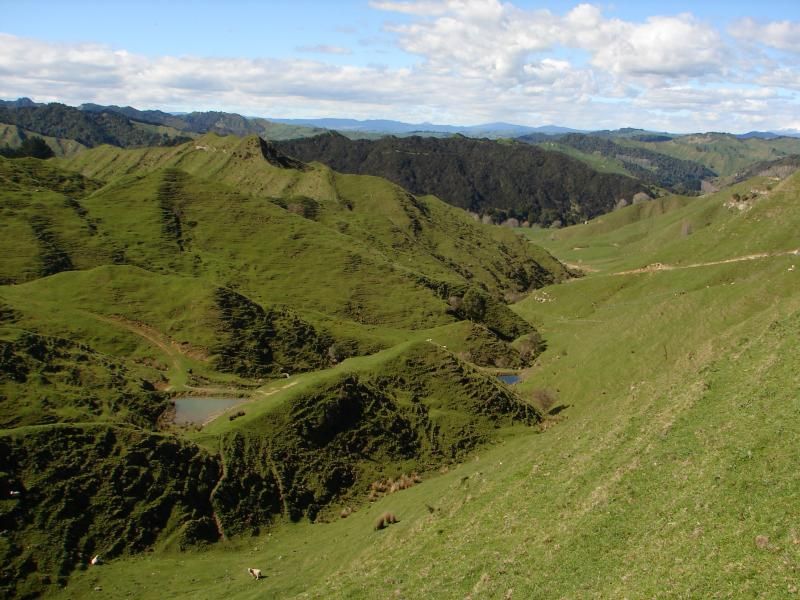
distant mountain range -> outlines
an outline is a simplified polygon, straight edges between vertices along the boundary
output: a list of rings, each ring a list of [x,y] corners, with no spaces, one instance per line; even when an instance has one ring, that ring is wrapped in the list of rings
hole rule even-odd
[[[120,147],[147,146],[180,143],[206,133],[243,136],[254,134],[272,140],[296,138],[319,134],[325,130],[317,128],[282,124],[259,118],[248,118],[238,114],[213,111],[187,113],[178,115],[158,110],[141,110],[128,106],[84,104],[77,108],[58,103],[38,104],[27,97],[12,101],[0,101],[0,123],[15,126],[27,132],[59,139],[75,140],[84,146],[93,147],[102,144],[109,144]]]
[[[269,118],[274,122],[348,132],[377,133],[395,135],[422,134],[426,133],[447,134],[451,135],[460,134],[468,137],[509,138],[538,133],[549,135],[555,135],[579,132],[579,130],[553,125],[534,127],[498,122],[467,126],[448,125],[427,123],[409,123],[391,120],[363,120],[332,118],[310,119],[293,119]]]
[[[530,136],[529,141],[537,135],[552,136],[580,133],[605,137],[628,138],[644,142],[666,141],[685,134],[651,131],[637,128],[625,127],[614,130],[582,130],[552,124],[535,127],[504,122],[496,122],[467,126],[428,123],[412,123],[383,119],[360,120],[345,118],[298,118],[294,119],[250,116],[218,111],[168,112],[157,110],[140,110],[130,106],[102,105],[84,102],[78,109],[96,113],[112,112],[121,114],[135,121],[172,127],[177,130],[198,133],[216,132],[222,135],[262,135],[269,131],[273,139],[288,139],[320,134],[323,130],[337,130],[352,138],[388,135],[404,136],[409,135],[463,135],[468,137],[507,138]],[[782,129],[771,131],[752,131],[740,134],[729,134],[742,139],[756,138],[763,139],[774,139],[780,137],[800,137],[800,129]],[[26,96],[15,100],[0,100],[0,107],[11,108],[27,108],[48,106],[44,103],[38,103]],[[281,124],[289,127],[281,128],[276,125]]]

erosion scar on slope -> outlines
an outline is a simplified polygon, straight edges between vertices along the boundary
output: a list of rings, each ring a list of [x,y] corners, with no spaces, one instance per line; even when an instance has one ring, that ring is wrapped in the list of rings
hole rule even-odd
[[[213,503],[214,498],[220,486],[227,474],[227,469],[224,452],[222,446],[222,438],[220,438],[220,453],[221,471],[219,479],[211,491],[209,497],[209,502],[212,508],[212,514],[216,527],[222,541],[227,539],[225,534],[222,522],[218,515]]]
[[[270,440],[268,452],[268,458],[270,466],[270,469],[276,481],[283,510],[283,516],[288,517],[289,512],[282,480],[281,480],[279,471],[278,471],[273,458],[272,449],[272,441]]]

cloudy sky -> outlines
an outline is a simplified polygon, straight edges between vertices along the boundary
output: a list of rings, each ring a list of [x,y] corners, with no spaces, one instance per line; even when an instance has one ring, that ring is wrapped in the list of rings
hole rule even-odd
[[[501,121],[530,125],[556,124],[585,129],[631,126],[677,132],[800,129],[800,0],[767,1],[625,1],[590,3],[522,0],[363,0],[161,1],[139,0],[0,0],[0,99],[28,96],[38,101],[58,101],[73,105],[92,102],[179,111],[222,110],[267,117],[326,117],[377,118],[465,125]]]

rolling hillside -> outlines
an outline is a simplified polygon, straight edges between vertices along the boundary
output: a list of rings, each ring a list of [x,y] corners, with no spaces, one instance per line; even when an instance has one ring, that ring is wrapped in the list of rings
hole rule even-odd
[[[611,210],[621,198],[629,199],[646,188],[631,178],[614,174],[598,173],[576,160],[559,153],[547,152],[525,145],[455,137],[444,139],[415,137],[403,138],[386,138],[374,141],[348,139],[335,132],[307,139],[282,142],[277,145],[284,152],[305,161],[319,161],[343,172],[369,174],[384,177],[418,194],[433,194],[454,205],[482,214],[494,212],[545,225],[557,220],[563,223],[574,223]]]
[[[0,588],[6,596],[185,598],[209,597],[454,598],[782,596],[796,592],[800,543],[795,522],[798,379],[800,173],[790,175],[791,161],[707,196],[669,196],[619,209],[573,228],[519,230],[550,252],[504,228],[485,226],[433,196],[416,196],[378,177],[341,174],[323,165],[299,162],[260,139],[207,135],[181,146],[132,149],[102,146],[60,160],[0,159],[4,206],[0,299],[0,557]],[[218,409],[185,426],[174,422],[182,404],[193,399],[225,399]],[[498,373],[522,376],[513,386],[497,380]],[[250,580],[246,568],[263,569],[265,581]],[[553,255],[585,274],[576,279]],[[98,553],[106,564],[87,564]]]
[[[638,138],[616,136],[612,140],[599,135],[569,134],[557,137],[553,140],[542,141],[539,137],[528,138],[524,136],[518,139],[545,146],[554,143],[571,148],[586,163],[594,166],[597,162],[606,165],[606,169],[620,168],[645,183],[665,188],[677,193],[700,192],[703,181],[713,178],[718,174],[697,160],[688,160],[659,151],[663,145],[670,142],[647,143],[631,141]],[[650,139],[647,135],[639,138]]]
[[[528,366],[546,345],[533,327],[506,305],[531,290],[571,276],[556,259],[508,230],[481,225],[433,196],[417,197],[383,179],[338,173],[286,157],[262,139],[208,135],[183,145],[125,150],[107,144],[60,160],[0,159],[4,212],[0,267],[0,446],[4,447],[0,509],[3,594],[30,598],[67,581],[97,552],[109,559],[155,550],[190,551],[302,521],[328,520],[340,502],[363,503],[377,480],[412,481],[453,463],[512,431],[537,427],[541,411],[496,379],[493,372]],[[199,401],[219,404],[211,413],[180,425],[181,407]],[[110,474],[106,485],[90,483]]]
[[[722,133],[706,133],[680,136],[668,141],[654,143],[629,140],[619,141],[627,146],[641,148],[667,155],[681,160],[690,161],[704,166],[723,177],[731,176],[758,162],[774,160],[800,153],[800,139],[792,137],[776,137],[771,139],[751,138],[744,138]]]
[[[323,128],[269,120],[257,117],[245,117],[239,114],[214,111],[184,113],[178,115],[156,110],[139,110],[132,107],[106,106],[94,104],[82,104],[81,110],[94,113],[111,112],[118,113],[138,122],[152,124],[158,124],[190,134],[198,134],[215,133],[219,135],[234,135],[239,136],[256,135],[272,140],[292,139],[318,135],[326,130]]]
[[[392,596],[412,598],[687,597],[790,597],[796,593],[800,544],[795,516],[799,490],[794,476],[800,387],[798,353],[800,251],[795,234],[800,180],[796,174],[754,199],[745,210],[729,203],[736,189],[701,198],[676,198],[628,207],[588,224],[541,234],[557,256],[582,256],[586,277],[539,289],[513,307],[517,313],[538,325],[549,346],[516,388],[539,403],[544,422],[538,434],[523,430],[408,489],[359,505],[347,518],[275,528],[269,536],[230,541],[194,554],[170,553],[122,560],[77,574],[60,597],[88,594],[97,586],[109,597],[252,597],[266,593],[279,597],[374,598]],[[374,531],[375,518],[388,509],[400,519],[386,530]],[[267,579],[254,583],[244,570],[261,567]],[[704,225],[682,235],[681,222]],[[754,189],[765,182],[756,180],[743,184]]]
[[[17,148],[27,135],[41,135],[58,156],[70,155],[82,149],[107,144],[120,147],[135,147],[179,144],[206,133],[241,136],[257,135],[270,139],[289,139],[320,134],[323,129],[278,123],[259,118],[247,118],[234,113],[212,112],[198,112],[176,115],[156,110],[141,111],[131,107],[107,106],[87,104],[77,108],[58,103],[42,104],[23,102],[0,102],[0,145]]]

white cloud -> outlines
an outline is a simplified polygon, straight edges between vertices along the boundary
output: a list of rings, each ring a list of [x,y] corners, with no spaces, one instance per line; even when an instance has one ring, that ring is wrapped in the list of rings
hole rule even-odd
[[[352,51],[346,48],[338,46],[319,44],[320,45],[306,46],[300,46],[296,47],[296,51],[303,53],[312,53],[338,55],[347,55],[352,53]]]
[[[797,24],[738,21],[730,31],[740,42],[735,46],[724,33],[688,14],[652,17],[636,22],[607,17],[596,5],[580,4],[560,15],[547,10],[531,10],[495,0],[444,0],[419,2],[373,1],[370,6],[402,21],[387,24],[383,45],[393,44],[413,58],[407,67],[343,64],[346,58],[326,63],[324,55],[350,53],[346,48],[322,45],[299,47],[297,58],[213,58],[197,56],[145,56],[97,44],[57,44],[0,33],[0,97],[30,96],[38,100],[110,103],[171,110],[219,109],[269,116],[343,116],[459,123],[465,124],[501,120],[535,125],[554,123],[583,128],[637,126],[679,131],[695,129],[744,129],[756,124],[777,129],[797,120],[800,71],[797,61],[777,59],[773,48],[790,51],[797,37]]]
[[[617,74],[625,74],[633,76],[650,75],[681,78],[698,77],[720,71],[725,59],[721,38],[715,30],[694,20],[690,15],[680,15],[676,17],[650,17],[645,24],[635,24],[618,21],[599,22],[596,27],[595,39],[589,47],[594,53],[592,61],[595,66]]]
[[[559,46],[584,50],[591,54],[593,65],[614,74],[632,76],[695,77],[720,71],[725,59],[722,41],[717,31],[686,14],[670,17],[652,16],[644,24],[604,18],[598,7],[581,3],[562,17],[547,10],[522,10],[509,3],[502,4],[496,0],[451,1],[415,4],[421,14],[430,17],[408,24],[390,26],[390,30],[398,34],[401,47],[408,52],[422,56],[436,70],[460,71],[467,76],[483,75],[492,78],[524,78],[529,58]],[[397,3],[384,2],[373,5],[384,10],[397,10]],[[403,2],[402,12],[412,12],[412,5]]]
[[[730,28],[731,35],[745,42],[753,44],[759,44],[786,51],[800,53],[800,22],[789,21],[759,22],[751,18],[745,18],[737,21]]]

